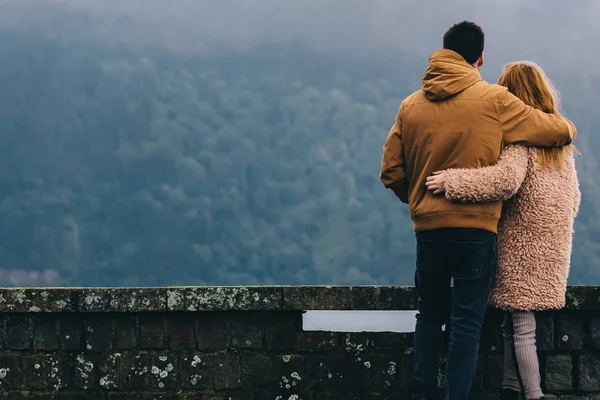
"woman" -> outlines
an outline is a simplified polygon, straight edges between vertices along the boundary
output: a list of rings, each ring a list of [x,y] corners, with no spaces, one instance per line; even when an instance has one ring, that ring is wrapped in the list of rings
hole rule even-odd
[[[574,162],[575,147],[571,146],[560,148],[529,148],[521,146],[509,146],[504,149],[496,165],[475,169],[451,169],[436,173],[427,180],[427,188],[436,194],[444,192],[447,199],[456,202],[478,202],[505,201],[498,228],[498,269],[495,283],[490,296],[491,306],[507,310],[503,325],[504,347],[504,373],[501,398],[517,399],[523,391],[527,399],[543,398],[535,340],[536,324],[534,311],[564,308],[572,241],[573,223],[578,211],[581,197]],[[530,106],[551,113],[559,113],[559,99],[556,91],[539,66],[530,62],[516,62],[507,65],[498,82]]]

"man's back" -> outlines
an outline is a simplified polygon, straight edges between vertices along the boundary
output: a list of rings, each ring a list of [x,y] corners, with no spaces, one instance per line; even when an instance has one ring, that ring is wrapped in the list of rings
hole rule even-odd
[[[460,204],[448,202],[445,198],[433,195],[425,189],[425,179],[435,171],[451,168],[470,168],[487,166],[496,162],[504,143],[524,143],[533,145],[552,146],[564,144],[570,141],[569,129],[560,116],[550,116],[526,106],[501,86],[484,82],[476,68],[470,65],[458,54],[449,50],[439,50],[431,56],[429,67],[423,80],[423,89],[412,94],[402,102],[395,125],[390,133],[382,162],[381,178],[386,186],[391,187],[398,184],[401,171],[405,184],[406,198],[401,200],[408,202],[416,231],[444,228],[475,228],[496,232],[501,210],[501,203],[479,204]],[[398,143],[403,150],[398,151]]]

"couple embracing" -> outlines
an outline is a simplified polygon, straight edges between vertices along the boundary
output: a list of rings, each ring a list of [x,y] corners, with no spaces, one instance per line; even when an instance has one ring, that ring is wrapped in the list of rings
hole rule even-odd
[[[507,64],[496,85],[483,82],[479,72],[484,62],[484,33],[478,25],[465,21],[452,26],[443,37],[443,49],[433,52],[420,89],[404,100],[385,143],[380,178],[409,209],[416,233],[417,251],[415,282],[418,295],[418,309],[414,348],[414,399],[432,399],[437,397],[437,376],[443,325],[449,322],[450,340],[445,377],[445,399],[467,399],[475,371],[482,324],[488,305],[506,310],[503,326],[504,345],[504,370],[501,399],[538,399],[543,397],[535,339],[536,323],[534,311],[563,308],[564,304],[571,249],[573,223],[580,204],[580,195],[574,161],[575,148],[571,144],[576,134],[576,127],[561,115],[558,94],[540,67],[530,61]]]

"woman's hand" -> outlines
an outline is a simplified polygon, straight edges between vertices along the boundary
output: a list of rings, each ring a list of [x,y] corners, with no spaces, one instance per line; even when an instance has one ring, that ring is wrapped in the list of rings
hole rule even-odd
[[[426,178],[426,186],[427,190],[432,191],[434,195],[442,194],[445,192],[446,176],[446,171],[436,171],[430,176]]]

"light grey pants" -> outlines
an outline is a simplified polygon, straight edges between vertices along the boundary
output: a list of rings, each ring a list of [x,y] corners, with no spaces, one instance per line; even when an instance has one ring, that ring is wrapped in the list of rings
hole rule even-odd
[[[514,311],[506,313],[502,327],[504,340],[504,373],[502,385],[503,388],[521,392],[521,382],[523,387],[523,391],[526,399],[538,399],[543,397],[536,344],[536,326],[535,313],[528,311]]]

